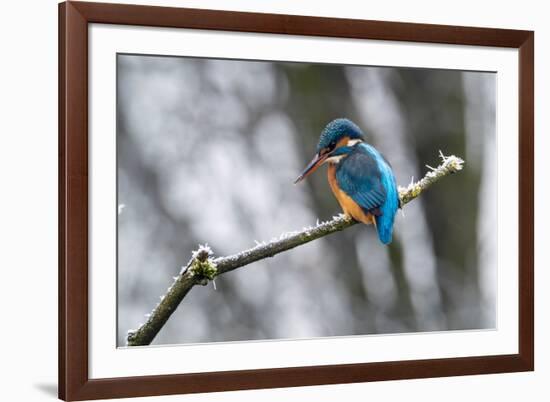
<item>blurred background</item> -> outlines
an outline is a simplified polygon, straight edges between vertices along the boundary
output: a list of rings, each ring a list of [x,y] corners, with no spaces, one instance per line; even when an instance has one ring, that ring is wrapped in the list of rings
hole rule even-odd
[[[465,158],[466,166],[461,173],[444,179],[397,214],[393,244],[381,245],[372,226],[359,225],[216,278],[215,285],[193,288],[152,344],[168,344],[495,328],[496,322],[496,167],[495,116],[496,74],[486,72],[203,59],[118,54],[117,123],[118,203],[125,205],[118,217],[118,345],[124,347],[127,330],[140,326],[199,243],[209,243],[217,257],[232,254],[291,230],[298,230],[341,212],[329,188],[324,167],[295,187],[293,181],[312,157],[322,128],[335,117],[349,117],[364,130],[368,142],[378,148],[392,164],[399,185],[406,185],[439,163],[438,150]]]

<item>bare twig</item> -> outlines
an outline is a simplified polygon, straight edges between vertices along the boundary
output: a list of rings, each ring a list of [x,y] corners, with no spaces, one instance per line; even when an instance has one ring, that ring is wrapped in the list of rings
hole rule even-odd
[[[258,243],[255,247],[230,256],[213,258],[211,249],[207,245],[199,246],[198,250],[194,251],[191,259],[178,276],[174,278],[174,282],[148,317],[147,321],[137,329],[128,331],[127,346],[141,346],[150,344],[189,291],[196,285],[205,285],[217,276],[307,243],[335,232],[343,230],[357,223],[346,215],[341,214],[328,221],[317,224],[299,231],[284,233],[279,237],[267,242]],[[442,163],[436,168],[432,168],[419,182],[412,182],[406,188],[399,187],[399,195],[402,206],[413,200],[434,183],[444,176],[460,171],[465,161],[455,156],[445,156],[440,152]]]

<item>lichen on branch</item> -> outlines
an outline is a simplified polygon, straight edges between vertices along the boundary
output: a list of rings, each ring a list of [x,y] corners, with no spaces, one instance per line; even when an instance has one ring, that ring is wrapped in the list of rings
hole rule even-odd
[[[213,255],[211,248],[206,245],[199,245],[199,249],[192,253],[192,258],[190,264],[187,269],[193,276],[193,278],[202,284],[207,284],[209,280],[213,280],[218,273],[217,267],[210,257]]]

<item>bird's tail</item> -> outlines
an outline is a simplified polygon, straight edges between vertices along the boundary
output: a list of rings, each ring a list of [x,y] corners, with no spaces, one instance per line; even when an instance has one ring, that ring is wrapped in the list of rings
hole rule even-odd
[[[384,214],[375,217],[376,227],[379,239],[383,244],[387,244],[391,243],[392,239],[393,228],[394,214]]]

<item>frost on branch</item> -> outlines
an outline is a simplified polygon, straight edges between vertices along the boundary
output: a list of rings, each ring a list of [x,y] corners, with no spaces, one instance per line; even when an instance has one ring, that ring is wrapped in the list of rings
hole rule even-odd
[[[419,182],[412,182],[406,187],[399,187],[399,195],[402,206],[409,202],[434,183],[446,175],[455,173],[463,169],[464,161],[460,158],[453,155],[449,156],[445,156],[440,150],[439,155],[442,161],[442,162],[438,167],[434,168],[430,166],[427,166],[430,170]]]
[[[187,265],[183,267],[179,275],[173,278],[173,283],[168,288],[166,294],[160,296],[160,301],[150,313],[146,315],[147,320],[144,324],[140,324],[138,329],[128,331],[127,340],[127,345],[132,346],[149,345],[154,338],[183,299],[193,286],[198,284],[205,285],[218,274],[217,268],[211,257],[213,255],[212,251],[208,245],[200,245],[198,249],[192,252],[192,256]]]
[[[147,317],[147,322],[135,330],[128,331],[128,346],[149,345],[192,287],[199,284],[206,285],[209,281],[222,274],[291,249],[328,235],[345,229],[357,223],[347,215],[340,214],[325,222],[317,222],[316,225],[304,228],[300,231],[294,231],[286,232],[268,242],[261,242],[255,241],[256,245],[249,249],[230,256],[213,258],[213,253],[208,245],[200,245],[198,249],[192,252],[192,256],[189,262],[174,279],[174,283],[169,287],[166,294],[160,297],[161,300]],[[413,181],[406,187],[399,187],[399,194],[401,207],[414,199],[434,183],[443,177],[462,170],[464,163],[462,159],[455,156],[444,156],[440,150],[442,162],[437,168],[427,167],[431,170],[418,182]]]

